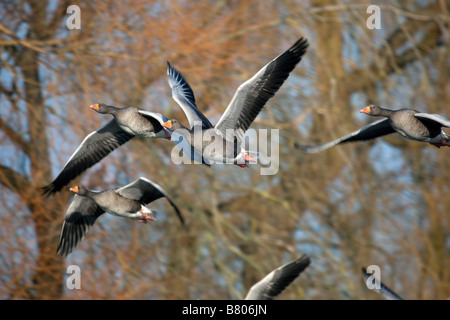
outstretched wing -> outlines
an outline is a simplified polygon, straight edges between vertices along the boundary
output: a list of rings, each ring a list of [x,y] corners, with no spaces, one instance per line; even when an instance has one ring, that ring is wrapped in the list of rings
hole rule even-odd
[[[347,135],[337,139],[321,145],[313,146],[306,146],[295,143],[294,144],[295,147],[305,152],[310,153],[314,153],[319,152],[334,146],[338,144],[357,141],[361,141],[373,139],[385,135],[390,134],[395,132],[395,131],[390,124],[389,119],[381,119],[370,124]]]
[[[450,127],[450,119],[448,119],[438,114],[421,113],[417,113],[416,112],[415,117],[419,119],[419,120],[424,119],[430,120],[435,122],[441,126],[444,127]]]
[[[138,201],[144,205],[148,204],[160,198],[165,197],[169,202],[175,210],[180,220],[183,225],[185,224],[183,216],[178,208],[169,196],[162,187],[146,178],[140,177],[131,183],[127,185],[116,190],[117,193],[127,198],[133,199]]]
[[[269,99],[273,97],[288,77],[290,73],[301,60],[307,49],[308,43],[306,39],[300,38],[294,45],[266,65],[250,79],[240,85],[224,113],[218,122],[215,127],[217,133],[229,141],[233,141],[233,136],[235,133],[240,142],[242,138],[247,130],[259,113]]]
[[[105,212],[90,198],[77,195],[75,195],[66,213],[56,253],[64,257],[71,253],[81,241],[91,226],[95,223],[96,219]]]
[[[170,86],[172,90],[172,95],[173,99],[177,102],[184,112],[188,120],[190,129],[199,124],[201,121],[202,129],[208,129],[213,127],[213,126],[203,113],[197,108],[195,99],[194,94],[191,88],[180,72],[172,67],[168,61],[167,63],[167,69],[168,81]]]
[[[301,257],[276,269],[271,272],[259,282],[252,286],[245,298],[247,300],[272,300],[278,295],[299,276],[299,274],[305,270],[310,264],[310,258],[306,255],[302,255]]]
[[[129,134],[120,128],[114,119],[113,119],[101,128],[89,134],[83,141],[67,162],[55,180],[51,183],[43,188],[45,195],[49,196],[59,191],[70,182],[86,170],[103,159],[110,153],[134,137],[133,135]]]

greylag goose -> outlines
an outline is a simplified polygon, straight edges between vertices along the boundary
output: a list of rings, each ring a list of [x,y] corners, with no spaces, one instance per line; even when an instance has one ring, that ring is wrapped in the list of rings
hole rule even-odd
[[[110,153],[134,137],[139,136],[151,138],[161,138],[170,139],[172,134],[162,126],[168,119],[161,114],[142,110],[135,107],[131,107],[119,108],[101,103],[89,106],[95,111],[102,114],[111,114],[114,118],[105,125],[86,136],[82,142],[66,163],[56,179],[48,185],[43,187],[44,194],[48,196],[60,191],[65,186],[83,172],[95,164],[99,162]]]
[[[299,258],[280,267],[274,270],[257,283],[252,286],[244,300],[272,300],[278,295],[299,276],[299,274],[305,270],[310,264],[310,257],[304,254]]]
[[[450,146],[450,136],[443,131],[441,127],[450,127],[450,120],[440,115],[436,114],[423,113],[407,108],[395,110],[386,109],[376,105],[370,105],[360,110],[360,112],[373,116],[381,116],[385,117],[347,135],[327,143],[316,146],[305,146],[294,143],[295,147],[309,153],[315,153],[329,148],[338,144],[355,141],[360,141],[372,139],[397,132],[406,139],[429,143],[439,148],[442,146]]]
[[[398,295],[380,281],[379,282],[379,289],[375,287],[373,290],[384,297],[385,299],[390,300],[403,300],[403,298]],[[366,268],[362,268],[362,272],[367,286],[367,281],[372,274],[367,272]]]
[[[242,139],[245,133],[266,103],[277,92],[296,65],[300,62],[308,47],[308,40],[301,38],[286,51],[267,64],[250,79],[240,85],[218,123],[214,127],[209,121],[198,109],[195,104],[195,99],[192,91],[179,72],[168,66],[169,83],[172,88],[173,97],[184,111],[189,121],[189,129],[174,118],[162,124],[171,131],[176,132],[191,146],[196,154],[202,155],[203,160],[207,163],[231,163],[243,166],[248,162],[257,161],[241,148]]]
[[[175,210],[182,225],[184,225],[184,219],[178,208],[170,198],[168,194],[157,184],[145,178],[141,177],[131,183],[118,189],[101,191],[93,191],[89,190],[83,186],[76,186],[69,189],[76,194],[75,195],[66,213],[57,249],[57,253],[62,256],[66,256],[73,251],[99,216],[106,212],[118,216],[133,219],[143,223],[155,220],[152,213],[158,211],[149,209],[145,206],[160,198],[165,197]]]

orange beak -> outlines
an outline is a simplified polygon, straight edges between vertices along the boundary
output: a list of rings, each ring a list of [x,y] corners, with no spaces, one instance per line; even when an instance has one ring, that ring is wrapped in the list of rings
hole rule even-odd
[[[97,111],[99,110],[99,104],[94,104],[90,105],[90,108]]]
[[[170,129],[172,128],[172,124],[171,120],[169,120],[163,124],[163,127]]]
[[[70,191],[77,193],[79,192],[79,187],[77,186],[70,188]]]
[[[370,111],[370,107],[369,106],[360,110],[360,113],[364,113],[368,114]]]

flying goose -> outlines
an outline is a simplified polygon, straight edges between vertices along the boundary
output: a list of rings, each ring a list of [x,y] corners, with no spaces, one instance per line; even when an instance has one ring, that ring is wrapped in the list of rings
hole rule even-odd
[[[172,97],[177,102],[184,112],[189,122],[189,130],[192,132],[196,130],[206,130],[214,127],[202,112],[196,106],[194,94],[189,84],[180,72],[171,66],[169,62],[167,62],[167,69],[168,81],[172,91]],[[201,153],[198,152],[189,141],[179,134],[179,131],[173,131],[171,139],[185,155],[189,157],[196,163],[201,163],[206,166],[210,167],[210,164],[206,162]],[[257,162],[257,160],[250,156],[250,152],[241,147],[241,152],[235,160],[234,164],[243,168],[248,167],[246,163]],[[179,127],[178,129],[183,129],[183,127]],[[243,164],[241,159],[245,162]]]
[[[99,216],[106,212],[118,216],[133,219],[143,223],[155,220],[152,214],[158,211],[147,208],[146,205],[160,198],[165,197],[175,210],[182,225],[185,224],[182,214],[166,192],[157,184],[143,177],[142,176],[129,184],[118,189],[101,191],[92,191],[83,186],[77,186],[70,188],[75,195],[66,213],[57,249],[57,253],[62,256],[66,256],[73,251]]]
[[[381,116],[385,117],[347,135],[327,143],[316,146],[306,146],[295,143],[295,147],[309,153],[313,153],[325,150],[338,144],[354,141],[360,141],[372,139],[396,132],[407,139],[423,142],[427,142],[439,148],[442,146],[450,146],[450,136],[443,131],[441,127],[450,127],[450,120],[440,115],[436,114],[423,113],[407,108],[395,110],[386,109],[376,105],[370,105],[360,110],[360,112],[373,116]]]
[[[379,282],[379,289],[375,287],[374,289],[371,289],[383,296],[385,299],[390,300],[403,300],[403,298],[398,295],[380,281]],[[363,266],[362,270],[363,276],[367,286],[367,282],[369,278],[369,277],[374,276],[366,270]]]
[[[304,271],[309,266],[311,261],[309,256],[303,254],[301,257],[282,266],[272,271],[261,280],[251,287],[245,299],[246,300],[272,300],[278,295],[298,277],[300,273]]]
[[[255,160],[241,148],[242,139],[245,133],[266,103],[279,89],[306,52],[308,45],[308,40],[301,38],[286,51],[267,64],[250,79],[240,85],[218,123],[214,127],[209,121],[197,108],[192,90],[179,72],[174,69],[168,63],[168,75],[173,97],[184,111],[189,121],[189,129],[174,118],[162,124],[171,131],[179,133],[193,148],[195,153],[201,155],[206,163],[231,163],[240,165]]]
[[[139,136],[151,138],[161,138],[170,139],[172,134],[162,126],[168,119],[161,114],[147,111],[134,107],[119,108],[101,103],[92,105],[89,107],[101,114],[111,114],[114,118],[105,125],[86,136],[82,142],[66,163],[62,170],[53,182],[43,187],[44,194],[48,196],[58,192],[70,182],[83,172],[95,164],[99,162],[110,153],[134,137]]]

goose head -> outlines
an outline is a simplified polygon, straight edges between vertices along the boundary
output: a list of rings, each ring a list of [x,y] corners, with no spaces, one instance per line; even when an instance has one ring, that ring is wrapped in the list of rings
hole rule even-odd
[[[83,186],[73,186],[75,187],[71,187],[70,190],[71,191],[76,194],[81,195],[86,195],[88,194],[88,190]]]
[[[381,115],[382,113],[382,108],[380,106],[376,105],[370,105],[360,110],[360,113],[363,113],[371,115]]]
[[[180,129],[185,129],[185,128],[178,120],[174,119],[171,119],[163,123],[163,128],[164,127],[170,130],[170,131],[174,131]]]
[[[110,112],[113,107],[105,104],[104,103],[100,103],[98,104],[94,104],[90,105],[90,108],[99,113],[103,114],[110,113]]]

